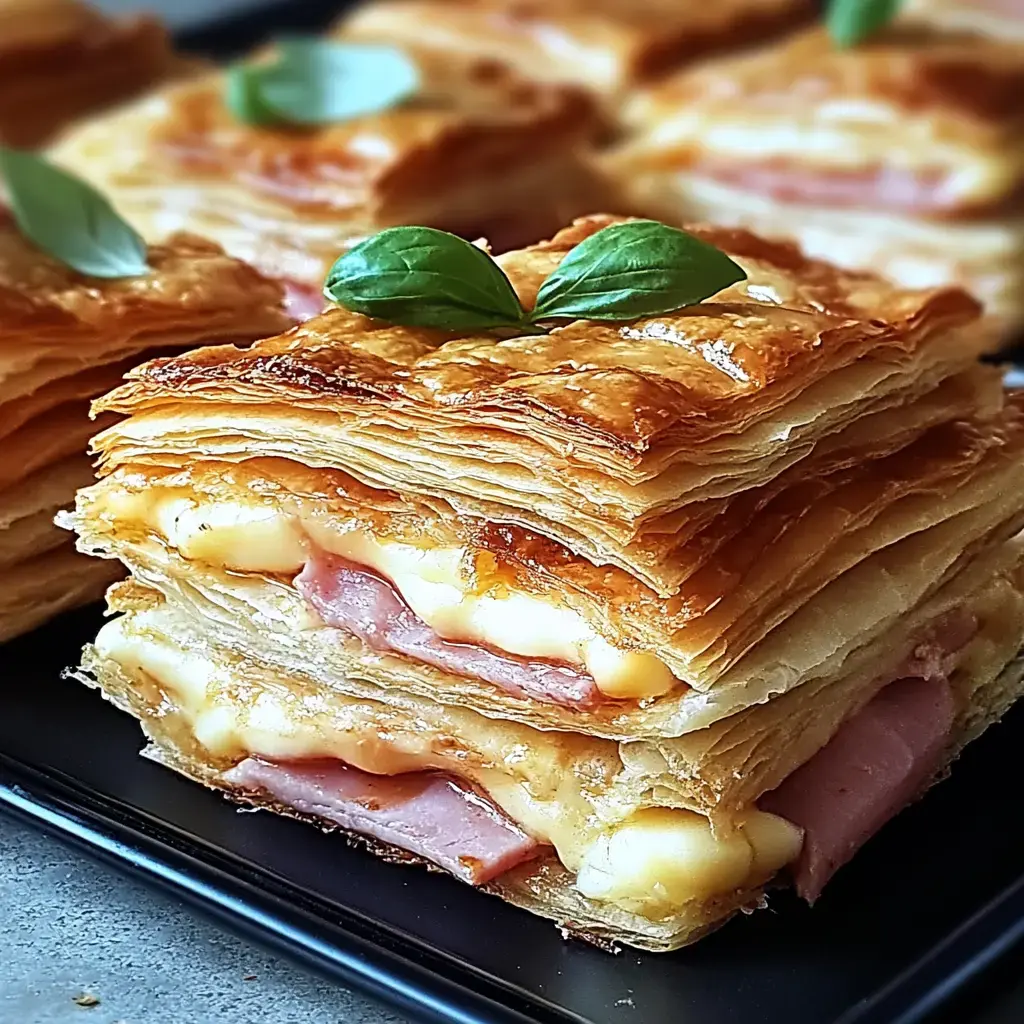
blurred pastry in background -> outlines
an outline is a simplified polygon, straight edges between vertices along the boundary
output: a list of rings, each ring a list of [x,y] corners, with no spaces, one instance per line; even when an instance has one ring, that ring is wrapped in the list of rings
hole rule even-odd
[[[591,100],[580,89],[529,82],[493,62],[413,59],[396,47],[342,44],[322,39],[292,39],[228,70],[175,85],[78,127],[56,145],[54,159],[102,187],[120,211],[150,241],[180,228],[195,231],[288,285],[291,306],[298,320],[323,308],[321,290],[327,270],[342,251],[384,227],[412,223],[429,225],[469,237],[485,236],[499,250],[551,233],[569,218],[609,204],[604,182],[583,153],[596,130],[598,115]]]
[[[4,196],[12,211],[0,215],[0,589],[0,642],[29,630],[60,612],[98,598],[116,574],[75,553],[64,532],[53,524],[54,515],[92,475],[86,442],[97,426],[89,417],[89,401],[113,386],[143,357],[177,352],[212,342],[246,343],[287,326],[281,287],[205,240],[182,233],[147,248],[96,193],[30,155],[6,152],[0,154]]]
[[[928,25],[951,31],[985,35],[997,39],[1024,41],[1024,7],[1016,0],[903,0],[898,16],[900,21],[910,24]]]
[[[633,135],[608,155],[606,166],[628,197],[628,207],[679,222],[695,219],[748,227],[765,235],[791,237],[807,254],[826,258],[845,267],[873,269],[910,288],[957,282],[983,300],[997,341],[1024,322],[1024,116],[1024,45],[975,37],[936,34],[910,27],[894,26],[857,48],[837,48],[822,28],[811,29],[777,45],[684,72],[634,98],[627,112]]]
[[[112,19],[76,0],[0,0],[0,142],[21,147],[37,147],[74,119],[130,97],[188,67],[190,63],[174,54],[167,31],[157,19],[146,15]]]
[[[361,7],[341,21],[337,32],[351,39],[393,42],[427,52],[455,55],[473,55],[506,62],[525,76],[537,80],[580,84],[605,101],[618,102],[628,90],[708,55],[766,40],[810,19],[816,7],[808,0],[726,0],[711,4],[697,0],[546,0],[476,0],[467,3],[448,0],[379,0]]]

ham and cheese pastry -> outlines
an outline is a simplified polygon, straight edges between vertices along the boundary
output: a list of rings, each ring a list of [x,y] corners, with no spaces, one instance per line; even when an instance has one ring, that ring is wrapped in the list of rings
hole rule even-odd
[[[379,113],[311,129],[258,127],[239,122],[224,103],[225,81],[222,73],[178,84],[76,129],[55,147],[53,159],[99,186],[123,215],[148,241],[182,228],[218,241],[225,250],[289,285],[289,299],[297,320],[318,312],[324,305],[321,289],[327,271],[340,252],[383,227],[420,222],[474,238],[483,235],[499,248],[555,231],[565,220],[603,204],[606,185],[583,158],[582,149],[595,129],[596,112],[583,94],[565,87],[532,85],[492,65],[438,60],[420,63],[421,92],[405,103]]]
[[[947,282],[958,283],[980,298],[1003,336],[1024,323],[1024,122],[1018,98],[1024,79],[1024,44],[958,35],[943,36],[899,25],[851,50],[834,47],[823,29],[810,30],[780,44],[744,56],[712,62],[672,78],[634,99],[627,114],[633,134],[608,157],[609,169],[627,193],[631,207],[678,220],[707,219],[797,241],[807,253],[884,274],[906,287],[926,287]]]
[[[631,3],[620,0],[559,0],[540,3],[529,0],[378,0],[362,6],[342,21],[336,31],[343,38],[397,43],[423,52],[454,56],[471,55],[509,64],[525,76],[535,80],[573,83],[586,88],[602,100],[616,104],[628,91],[677,67],[714,53],[765,40],[813,17],[814,6],[804,0],[728,0],[713,5],[693,0],[641,0]]]
[[[171,352],[213,341],[243,343],[287,324],[279,286],[202,240],[181,234],[149,250],[151,270],[145,277],[117,280],[85,278],[43,254],[23,238],[8,217],[0,221],[0,426],[0,564],[4,572],[0,595],[0,639],[7,639],[48,619],[56,612],[98,597],[116,573],[74,553],[65,533],[53,525],[54,516],[93,475],[85,449],[94,426],[88,418],[89,401],[115,384],[144,355]]]
[[[126,99],[191,66],[175,54],[164,26],[148,15],[113,20],[77,0],[0,0],[0,141],[11,146],[34,147],[44,143],[59,130],[77,118]]]
[[[904,0],[899,9],[898,18],[903,22],[934,27],[947,31],[984,35],[995,39],[1024,41],[1024,9],[1018,0]]]
[[[1004,394],[998,369],[977,364],[979,305],[958,288],[903,292],[868,274],[842,271],[741,231],[697,227],[692,232],[730,254],[748,277],[699,305],[622,324],[575,321],[546,333],[509,338],[392,326],[337,308],[246,351],[224,346],[146,363],[95,409],[127,416],[94,439],[101,476],[61,521],[78,532],[81,549],[126,563],[133,577],[108,595],[116,618],[87,652],[82,675],[142,721],[156,758],[237,798],[356,832],[383,851],[403,850],[588,935],[664,950],[693,940],[738,909],[757,905],[766,882],[789,875],[809,900],[886,820],[937,778],[954,756],[1020,694],[1024,605],[1024,399]],[[500,261],[524,305],[575,245],[615,218],[592,217]]]

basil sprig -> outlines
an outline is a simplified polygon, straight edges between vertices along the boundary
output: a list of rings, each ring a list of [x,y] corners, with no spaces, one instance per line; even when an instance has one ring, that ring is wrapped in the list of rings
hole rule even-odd
[[[312,37],[287,37],[276,42],[272,61],[235,64],[226,71],[225,102],[237,120],[256,126],[291,125],[308,127],[340,122],[390,108],[416,92],[420,85],[418,68],[402,50],[386,45],[340,43]]]
[[[137,232],[118,215],[104,196],[85,182],[31,153],[0,147],[0,175],[3,179],[8,203],[20,232],[44,252],[82,274],[100,278],[120,278],[140,276],[148,272],[146,245]]]
[[[368,238],[338,258],[328,274],[323,291],[327,298],[350,310],[398,325],[465,331],[506,328],[528,331],[544,321],[567,319],[626,321],[673,311],[697,303],[747,277],[744,271],[722,251],[686,232],[648,219],[610,225],[575,246],[540,288],[534,309],[524,310],[508,278],[484,251],[449,233],[426,227],[392,227]]]
[[[829,34],[835,44],[842,48],[850,48],[864,41],[884,27],[897,13],[901,0],[830,0],[826,15],[826,26]]]

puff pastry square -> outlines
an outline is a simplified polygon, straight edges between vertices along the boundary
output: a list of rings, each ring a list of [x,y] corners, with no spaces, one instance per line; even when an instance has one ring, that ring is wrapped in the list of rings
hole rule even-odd
[[[1004,333],[1018,328],[1024,319],[1024,116],[1017,98],[1024,83],[1024,45],[977,36],[943,35],[901,24],[854,49],[837,50],[819,28],[755,53],[714,62],[677,76],[635,98],[627,114],[633,135],[609,157],[609,166],[636,208],[679,219],[706,219],[749,227],[765,235],[794,238],[807,253],[878,271],[911,288],[958,282],[978,296]]]
[[[648,0],[638,3],[625,0],[547,0],[379,0],[362,6],[340,23],[338,32],[348,38],[394,42],[420,50],[450,56],[471,55],[510,64],[530,79],[578,83],[605,100],[619,100],[626,91],[677,67],[708,55],[765,40],[813,17],[814,6],[804,0],[727,0],[712,5],[694,0]]]
[[[228,252],[289,283],[297,314],[322,309],[321,290],[326,273],[339,254],[361,238],[393,224],[427,224],[471,237],[486,236],[498,249],[554,230],[569,218],[601,207],[607,186],[580,155],[598,116],[586,97],[572,89],[530,84],[493,65],[439,61],[421,64],[423,90],[419,96],[392,110],[309,131],[261,129],[237,122],[223,103],[224,79],[219,74],[167,88],[142,101],[80,127],[57,146],[54,158],[100,186],[120,210],[148,239],[172,229],[191,230],[218,241]]]
[[[111,19],[78,0],[0,0],[0,142],[20,147],[35,147],[45,142],[73,120],[130,97],[171,76],[182,73],[193,64],[175,55],[165,28],[152,16]]]
[[[898,16],[901,22],[935,27],[945,31],[984,35],[995,39],[1024,41],[1024,10],[1013,0],[908,0],[900,7]]]
[[[244,351],[223,345],[144,364],[95,408],[126,417],[95,438],[101,476],[66,519],[84,549],[126,563],[133,577],[109,593],[116,618],[86,653],[81,676],[143,722],[155,758],[236,798],[361,833],[384,854],[419,857],[593,938],[674,949],[762,899],[763,884],[787,870],[808,900],[884,821],[920,792],[1021,693],[1024,574],[1024,397],[1004,394],[998,369],[977,363],[979,305],[957,287],[901,291],[874,276],[836,269],[742,230],[692,228],[740,262],[749,277],[698,306],[624,324],[579,321],[538,336],[503,339],[388,326],[338,309]],[[501,261],[525,305],[573,246],[616,218],[593,216]]]
[[[280,288],[204,240],[180,234],[150,249],[151,274],[141,278],[107,281],[85,278],[40,253],[22,237],[7,216],[0,223],[0,434],[4,451],[0,461],[0,639],[5,640],[38,625],[61,610],[98,598],[116,573],[74,553],[66,534],[53,524],[54,516],[93,475],[86,450],[95,426],[88,416],[90,400],[114,386],[143,355],[168,353],[214,341],[246,342],[287,325]]]

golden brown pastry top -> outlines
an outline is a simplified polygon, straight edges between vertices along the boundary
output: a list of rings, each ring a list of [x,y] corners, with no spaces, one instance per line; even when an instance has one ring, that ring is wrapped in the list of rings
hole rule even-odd
[[[759,111],[797,111],[832,101],[876,100],[905,112],[931,112],[994,124],[1021,124],[1024,116],[1019,98],[1024,82],[1024,47],[961,35],[941,36],[915,29],[895,28],[854,48],[836,48],[822,27],[793,36],[786,42],[729,63],[703,67],[663,85],[659,100],[666,105],[696,101],[728,108],[752,104]],[[728,78],[721,72],[728,66]]]
[[[613,93],[706,54],[760,40],[811,17],[814,6],[806,0],[728,0],[711,4],[693,0],[644,0],[632,3],[621,0],[554,0],[473,0],[459,3],[448,0],[384,0],[366,5],[340,23],[339,33],[358,38],[393,41],[416,48],[502,59],[531,77],[579,82],[602,94]]]
[[[287,402],[303,408],[353,409],[368,405],[418,410],[430,417],[500,418],[506,431],[527,434],[553,421],[571,439],[610,447],[627,463],[655,444],[695,444],[749,425],[813,382],[860,358],[899,362],[946,329],[972,322],[980,308],[960,289],[902,292],[870,275],[847,272],[802,257],[794,246],[767,242],[743,231],[698,227],[693,231],[733,255],[750,277],[697,307],[617,326],[580,320],[542,335],[501,340],[491,335],[466,337],[390,325],[341,310],[332,310],[294,330],[243,352],[230,348],[203,349],[175,359],[150,362],[132,374],[132,382],[107,397],[102,407],[127,412],[183,397],[244,402]],[[574,245],[615,218],[597,216],[580,220],[548,242],[504,256],[500,261],[528,304],[540,281]]]
[[[226,255],[217,245],[195,236],[178,233],[164,244],[149,246],[150,273],[140,277],[107,280],[84,276],[42,253],[21,236],[8,214],[0,220],[0,353],[16,352],[19,347],[52,345],[62,357],[70,350],[86,361],[90,346],[113,347],[116,339],[151,334],[158,345],[164,332],[170,335],[181,326],[191,328],[194,341],[226,336],[224,328],[236,323],[240,334],[252,337],[259,331],[281,330],[289,321],[281,309],[282,288],[242,262]]]
[[[223,78],[218,75],[172,88],[151,104],[150,157],[165,167],[233,183],[301,210],[335,212],[383,205],[485,175],[494,167],[535,158],[544,151],[567,149],[593,130],[594,113],[585,97],[572,89],[540,86],[519,79],[491,63],[421,65],[423,87],[417,96],[394,109],[311,130],[249,126],[236,120],[223,102]]]
[[[0,0],[0,138],[11,145],[36,145],[69,120],[89,110],[129,96],[133,93],[189,65],[173,53],[167,32],[155,18],[143,16],[111,20],[78,0]]]

